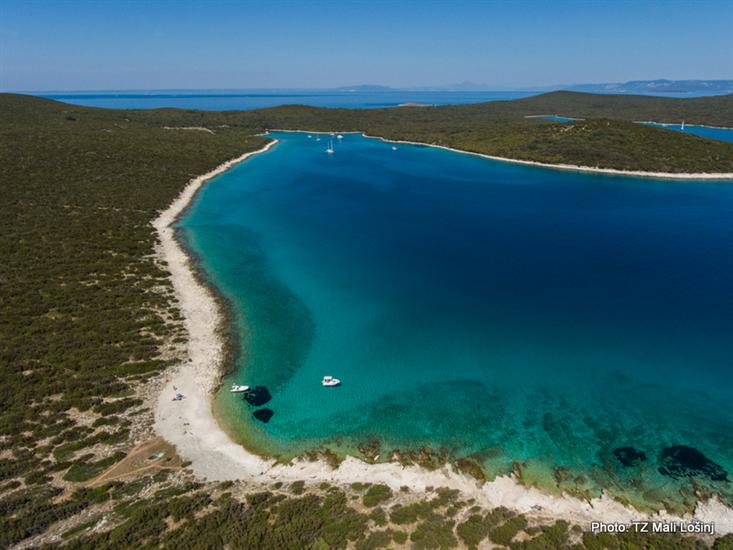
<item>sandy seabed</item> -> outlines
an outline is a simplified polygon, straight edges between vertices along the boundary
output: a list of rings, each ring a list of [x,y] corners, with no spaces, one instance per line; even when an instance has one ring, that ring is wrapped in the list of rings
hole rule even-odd
[[[501,506],[542,521],[565,520],[586,527],[593,521],[629,523],[635,521],[691,521],[714,522],[716,535],[733,533],[733,511],[715,498],[698,504],[693,514],[681,517],[665,513],[646,514],[623,505],[607,495],[585,501],[567,495],[555,496],[519,484],[513,476],[501,476],[482,484],[471,477],[455,472],[449,464],[432,472],[418,466],[403,466],[398,463],[369,464],[354,457],[347,457],[336,470],[323,460],[313,461],[297,460],[285,465],[252,453],[233,441],[217,423],[212,410],[213,395],[219,385],[225,356],[224,315],[212,291],[197,278],[193,262],[176,238],[172,225],[185,210],[197,192],[206,182],[253,155],[266,152],[276,144],[274,140],[261,149],[244,154],[191,181],[173,202],[153,223],[160,240],[157,252],[169,271],[188,335],[187,360],[173,368],[155,406],[155,431],[175,446],[183,461],[188,461],[195,475],[207,480],[246,480],[256,484],[269,484],[275,481],[289,482],[300,480],[315,484],[326,482],[342,485],[358,482],[383,483],[396,491],[405,485],[416,491],[424,491],[429,487],[445,487],[458,490],[467,498],[474,498],[478,504],[491,508]],[[179,401],[173,401],[174,387],[186,397]],[[628,172],[610,171],[631,176]],[[643,173],[633,175],[657,175]],[[543,164],[515,161],[528,164]]]

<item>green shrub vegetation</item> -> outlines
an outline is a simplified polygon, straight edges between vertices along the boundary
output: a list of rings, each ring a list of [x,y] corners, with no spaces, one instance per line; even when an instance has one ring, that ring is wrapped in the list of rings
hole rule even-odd
[[[571,546],[568,534],[568,524],[563,521],[559,521],[551,526],[543,526],[538,529],[538,534],[530,540],[512,544],[510,548],[520,550],[546,550],[558,548],[569,548]]]
[[[130,433],[120,415],[141,407],[142,402],[133,396],[140,383],[139,374],[162,372],[171,362],[158,351],[162,341],[181,333],[167,273],[154,261],[155,235],[149,222],[178,194],[190,178],[265,142],[243,128],[223,129],[215,134],[166,130],[158,123],[131,122],[124,112],[72,107],[36,98],[0,94],[0,151],[2,198],[0,202],[0,432],[4,448],[13,452],[0,459],[0,543],[3,547],[44,531],[52,523],[72,516],[94,503],[88,499],[54,500],[61,490],[48,483],[58,475],[73,483],[89,479],[120,458],[112,448],[96,458],[85,449],[126,444]],[[96,419],[90,426],[78,425],[75,410]],[[29,486],[16,485],[20,478]]]
[[[479,514],[472,514],[467,520],[457,526],[457,533],[461,540],[471,549],[477,548],[478,544],[484,540],[488,536],[489,526],[487,522]]]
[[[519,532],[527,527],[527,519],[523,516],[515,516],[508,519],[499,526],[490,530],[489,537],[492,542],[506,546],[509,546],[512,540]]]
[[[582,540],[583,547],[589,550],[603,550],[652,549],[695,550],[700,550],[708,547],[703,541],[690,537],[683,537],[677,534],[638,533],[631,531],[617,535],[605,534],[596,534],[584,533]],[[726,548],[720,545],[722,540],[718,540],[717,548]]]
[[[365,538],[358,541],[355,546],[355,550],[373,550],[381,548],[388,548],[393,540],[391,532],[387,531],[373,531]]]
[[[325,548],[345,548],[349,541],[360,540],[365,534],[367,517],[347,507],[344,493],[322,497],[311,495],[280,500],[269,494],[262,494],[245,504],[232,499],[221,499],[213,503],[204,497],[181,496],[173,500],[163,500],[133,511],[125,522],[109,532],[82,538],[78,543],[78,548],[99,547],[130,547],[143,544],[152,539],[161,541],[164,547],[195,548],[219,548],[224,547],[274,549],[300,549],[323,543]],[[166,521],[169,517],[182,523],[179,528],[166,532]],[[192,521],[197,512],[198,518]]]
[[[95,477],[114,463],[124,458],[125,454],[118,452],[113,455],[97,461],[89,462],[86,460],[80,460],[72,464],[63,479],[67,481],[78,482],[87,481]]]
[[[453,532],[455,522],[432,512],[425,520],[419,523],[409,538],[414,544],[415,550],[426,549],[440,549],[442,550],[456,547],[457,540]]]
[[[373,521],[375,525],[379,526],[383,526],[387,525],[387,517],[384,509],[380,507],[375,507],[369,514],[369,518]]]
[[[418,521],[418,519],[425,519],[432,513],[433,507],[427,502],[418,502],[403,506],[398,504],[391,509],[390,516],[390,521],[395,524],[400,525],[407,525],[412,524]]]
[[[362,499],[363,503],[366,507],[373,507],[384,501],[389,500],[392,496],[392,490],[386,485],[377,484],[369,487]]]
[[[304,486],[304,482],[299,480],[294,482],[290,485],[290,490],[293,494],[298,495],[302,495],[305,489]]]

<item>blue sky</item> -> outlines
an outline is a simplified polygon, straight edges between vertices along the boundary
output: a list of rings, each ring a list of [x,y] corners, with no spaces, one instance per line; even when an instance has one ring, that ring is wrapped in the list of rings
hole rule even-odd
[[[469,81],[506,89],[542,85],[663,78],[682,79],[733,79],[733,1],[525,1],[313,1],[203,2],[175,1],[32,1],[0,0],[0,90],[74,90],[291,87],[324,87],[368,83],[395,86],[438,85]]]

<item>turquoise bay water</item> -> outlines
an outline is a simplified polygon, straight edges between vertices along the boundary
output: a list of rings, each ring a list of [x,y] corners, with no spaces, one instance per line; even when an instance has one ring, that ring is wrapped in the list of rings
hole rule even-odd
[[[731,475],[733,468],[733,183],[680,182],[567,172],[510,164],[426,147],[389,144],[350,133],[335,143],[335,155],[324,154],[326,140],[295,133],[277,133],[278,145],[225,173],[206,185],[178,226],[189,247],[199,256],[204,273],[230,302],[241,354],[217,397],[216,411],[226,429],[251,449],[288,457],[324,445],[341,453],[355,452],[359,443],[377,439],[384,459],[392,449],[447,448],[454,457],[472,457],[493,474],[509,472],[518,461],[526,483],[596,495],[602,488],[637,503],[652,506],[690,503],[693,487],[731,497],[731,482],[698,472],[693,477],[662,475],[664,448],[680,445],[691,446]],[[232,382],[266,386],[273,397],[265,406],[275,413],[267,424],[253,418],[254,407],[227,391]],[[624,467],[613,450],[628,446],[645,453],[646,459]],[[323,388],[319,382],[326,373],[342,379],[341,388]]]

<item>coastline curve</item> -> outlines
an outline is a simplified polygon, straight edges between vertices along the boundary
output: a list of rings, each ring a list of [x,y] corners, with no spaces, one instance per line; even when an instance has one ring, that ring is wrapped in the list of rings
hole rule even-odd
[[[659,179],[733,181],[733,173],[687,173],[657,172],[625,170],[568,164],[557,164],[503,157],[459,149],[437,144],[405,140],[399,140],[370,135],[364,132],[356,131],[339,131],[340,134],[359,134],[366,138],[379,140],[384,142],[437,148],[457,153],[476,156],[491,160],[558,170],[636,177]],[[268,132],[279,132],[325,134],[331,133],[326,131],[299,130],[272,129]]]
[[[155,431],[176,447],[195,475],[210,481],[246,480],[256,484],[268,484],[275,481],[305,481],[311,483],[329,482],[337,484],[360,482],[383,483],[396,490],[405,485],[422,492],[429,487],[450,487],[491,508],[502,506],[541,520],[565,520],[575,523],[588,523],[592,521],[623,522],[650,520],[716,522],[716,534],[733,533],[733,511],[715,498],[697,503],[694,513],[681,517],[662,512],[648,514],[624,505],[605,494],[587,501],[566,495],[554,496],[520,484],[513,476],[501,476],[482,485],[467,475],[456,473],[449,464],[433,472],[418,466],[403,466],[395,462],[371,464],[349,456],[335,470],[324,460],[310,461],[298,460],[286,465],[255,455],[233,441],[218,424],[212,411],[212,396],[220,381],[225,353],[225,343],[220,330],[225,320],[219,305],[211,291],[196,278],[191,258],[176,239],[172,225],[188,206],[200,188],[209,180],[254,155],[268,151],[276,144],[276,139],[259,150],[246,153],[219,166],[210,172],[191,180],[178,197],[153,223],[161,241],[156,252],[169,271],[188,335],[187,360],[167,373],[168,380],[158,396],[155,408]],[[473,154],[494,159],[544,166],[540,163],[498,158],[436,146],[461,153]],[[181,401],[171,401],[175,386],[187,397]]]

